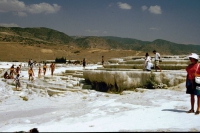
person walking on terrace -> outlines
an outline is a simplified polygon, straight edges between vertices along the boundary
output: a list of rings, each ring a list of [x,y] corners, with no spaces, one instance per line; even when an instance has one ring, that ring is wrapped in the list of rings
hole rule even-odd
[[[86,61],[84,57],[82,62],[83,64],[83,69],[85,69],[86,63]]]
[[[104,56],[102,56],[102,67],[104,67]]]
[[[144,70],[149,71],[151,71],[152,66],[151,59],[151,58],[148,53],[146,53],[145,58],[144,66]]]
[[[51,74],[51,76],[53,76],[55,69],[55,63],[52,62],[50,66]]]
[[[195,83],[195,75],[200,75],[200,64],[198,63],[199,55],[196,54],[196,53],[192,53],[188,56],[191,63],[186,67],[187,76],[186,79],[186,94],[190,94],[190,101],[191,109],[186,113],[194,113],[195,96],[196,94],[197,98],[197,108],[195,114],[196,115],[198,115],[200,112],[200,90],[197,90],[196,87],[198,87],[198,84]]]
[[[43,66],[43,70],[44,76],[45,76],[47,68],[47,64],[45,63]]]
[[[30,67],[33,68],[34,63],[32,59],[30,61]]]
[[[34,78],[34,72],[32,67],[30,67],[28,71],[29,78],[30,79],[28,80],[33,82]]]
[[[161,73],[162,70],[159,65],[159,63],[161,59],[160,54],[155,50],[153,50],[153,52],[155,55],[154,61],[155,71],[157,72],[158,68],[159,69]]]
[[[42,77],[41,76],[42,70],[40,65],[39,64],[38,73],[38,78]]]

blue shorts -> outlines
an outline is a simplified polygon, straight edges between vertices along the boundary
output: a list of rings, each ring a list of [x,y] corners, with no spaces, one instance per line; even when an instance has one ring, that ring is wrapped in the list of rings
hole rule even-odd
[[[200,96],[200,84],[195,83],[195,82],[194,78],[192,81],[188,79],[186,81],[186,86],[187,90],[186,88],[186,94],[191,94],[195,95]]]
[[[188,79],[186,81],[186,94],[195,94],[195,89],[196,85],[195,84],[195,80],[193,79],[192,81]]]

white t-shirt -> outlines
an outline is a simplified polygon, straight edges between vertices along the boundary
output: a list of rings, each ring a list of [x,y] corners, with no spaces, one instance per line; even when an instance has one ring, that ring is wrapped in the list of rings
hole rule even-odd
[[[145,61],[146,62],[151,62],[151,57],[149,56],[148,55]]]
[[[155,56],[155,60],[159,60],[160,58],[160,54],[156,52]]]

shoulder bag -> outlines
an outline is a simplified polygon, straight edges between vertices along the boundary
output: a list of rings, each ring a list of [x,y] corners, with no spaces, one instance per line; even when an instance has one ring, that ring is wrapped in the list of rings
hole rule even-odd
[[[197,71],[199,67],[199,62],[196,70],[195,73],[195,82],[198,84],[200,84],[200,76],[196,76],[196,71]]]

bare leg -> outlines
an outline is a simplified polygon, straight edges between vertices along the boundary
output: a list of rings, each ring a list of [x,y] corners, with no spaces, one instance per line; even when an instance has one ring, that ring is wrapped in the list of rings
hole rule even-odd
[[[192,93],[191,96],[191,110],[195,110],[194,109],[195,97]]]
[[[200,111],[200,96],[197,96],[198,103],[197,104],[197,111]]]
[[[161,73],[161,71],[162,71],[160,67],[161,66],[157,66]]]

